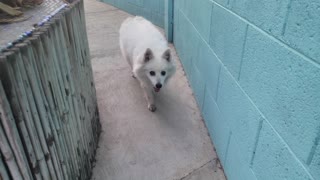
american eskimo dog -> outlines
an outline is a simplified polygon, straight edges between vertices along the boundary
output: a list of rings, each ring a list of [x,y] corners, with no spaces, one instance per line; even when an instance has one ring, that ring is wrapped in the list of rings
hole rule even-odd
[[[127,60],[132,69],[132,76],[138,79],[146,97],[148,105],[148,109],[153,112],[157,109],[154,101],[154,94],[160,91],[162,87],[166,84],[167,80],[172,77],[175,72],[175,67],[171,53],[167,42],[165,38],[152,23],[141,17],[137,16],[128,18],[123,22],[120,28],[120,46],[123,57]]]

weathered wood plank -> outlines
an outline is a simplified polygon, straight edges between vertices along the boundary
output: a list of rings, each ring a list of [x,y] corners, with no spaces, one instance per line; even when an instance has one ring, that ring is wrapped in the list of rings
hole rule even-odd
[[[13,152],[15,158],[23,179],[31,179],[31,172],[27,162],[25,154],[23,153],[22,144],[17,128],[14,118],[12,114],[10,106],[5,94],[2,84],[0,80],[0,114],[1,124],[4,130],[8,140]]]
[[[88,42],[84,22],[83,1],[76,0],[42,25],[36,28],[30,36],[15,44],[4,52],[0,52],[0,148],[1,152],[0,171],[3,179],[89,179],[91,175],[91,170],[100,131],[97,103],[89,52]]]

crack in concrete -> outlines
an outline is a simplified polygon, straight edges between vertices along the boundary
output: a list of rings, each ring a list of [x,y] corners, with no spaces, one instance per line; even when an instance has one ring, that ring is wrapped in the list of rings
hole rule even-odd
[[[213,161],[217,159],[215,158],[214,158],[209,161],[205,163],[199,167],[194,169],[190,172],[181,178],[177,180],[183,180],[198,170],[202,168]]]

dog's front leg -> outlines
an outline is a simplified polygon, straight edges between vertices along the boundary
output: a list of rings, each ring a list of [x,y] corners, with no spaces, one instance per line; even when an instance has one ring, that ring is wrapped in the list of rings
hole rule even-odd
[[[154,101],[154,95],[152,91],[149,87],[142,83],[141,84],[142,89],[143,87],[144,94],[147,100],[148,105],[148,109],[152,112],[155,112],[156,111],[156,107]]]

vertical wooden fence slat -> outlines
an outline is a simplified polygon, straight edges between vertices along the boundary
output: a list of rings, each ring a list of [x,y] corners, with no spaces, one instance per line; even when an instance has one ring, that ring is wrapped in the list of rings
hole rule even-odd
[[[0,147],[1,153],[4,157],[5,162],[8,168],[10,174],[13,179],[22,180],[23,178],[19,170],[19,168],[16,162],[10,146],[4,131],[1,125],[0,128]]]
[[[85,128],[81,122],[80,124],[79,117],[79,113],[77,107],[78,106],[74,107],[74,102],[73,104],[72,96],[70,93],[70,86],[72,86],[72,84],[68,83],[71,81],[68,81],[69,77],[72,77],[69,71],[68,70],[69,65],[68,63],[70,59],[69,58],[63,49],[67,47],[66,46],[64,41],[58,41],[58,39],[62,37],[63,32],[60,31],[60,28],[61,24],[59,20],[62,17],[56,17],[54,23],[55,23],[55,27],[52,32],[55,36],[54,42],[56,45],[56,53],[58,57],[60,54],[60,57],[56,59],[57,64],[61,71],[60,72],[64,83],[66,96],[65,96],[69,106],[70,111],[68,112],[70,113],[73,125],[78,128],[77,132],[82,132],[82,134],[85,134],[86,132]],[[77,139],[77,147],[78,145],[77,152],[79,148],[82,149],[88,150],[88,144],[85,139],[81,138],[81,134],[77,133],[76,135]],[[82,169],[84,165],[84,163],[83,162],[80,162]],[[69,59],[66,61],[60,61],[63,59]]]
[[[64,8],[42,25],[36,28],[31,35],[3,52],[0,52],[0,152],[0,171],[2,179],[85,179],[89,179],[100,132],[100,127],[96,95],[94,84],[85,24],[83,0],[76,0]]]
[[[47,73],[47,77],[49,81],[49,86],[51,93],[51,95],[55,101],[55,108],[57,108],[58,112],[58,116],[60,124],[61,124],[62,130],[66,138],[66,141],[69,148],[69,156],[71,156],[72,157],[68,159],[72,162],[73,166],[73,171],[78,178],[79,174],[79,169],[78,161],[77,161],[79,158],[76,152],[76,148],[74,144],[75,142],[73,141],[74,137],[70,125],[70,119],[68,113],[68,108],[67,110],[64,100],[63,102],[63,97],[61,87],[62,84],[59,80],[58,74],[56,73],[54,68],[56,68],[52,60],[52,50],[49,43],[47,31],[46,29],[41,29],[42,33],[40,37],[44,51],[43,58],[47,60],[46,64],[40,60],[40,62]]]
[[[16,89],[19,98],[19,102],[21,109],[18,111],[22,111],[24,115],[24,119],[27,129],[27,130],[30,135],[31,143],[35,152],[35,154],[37,161],[35,168],[36,174],[39,168],[42,176],[43,177],[50,177],[49,172],[46,161],[45,160],[45,151],[42,149],[39,136],[34,121],[33,116],[31,112],[31,108],[29,104],[28,96],[28,92],[26,90],[25,85],[23,81],[23,77],[21,74],[17,61],[21,60],[18,55],[11,51],[10,53],[6,53],[7,59],[7,68],[11,77],[9,81],[16,81],[17,85],[15,89]]]
[[[22,152],[22,144],[13,115],[12,114],[10,106],[7,99],[4,95],[5,93],[1,82],[0,85],[0,117],[1,121],[0,121],[2,126],[5,131],[8,140],[11,147],[19,168],[23,178],[26,179],[31,179],[31,174],[30,169],[27,162],[26,157]]]
[[[48,104],[47,108],[52,117],[52,127],[56,129],[55,142],[59,142],[58,144],[60,145],[61,149],[60,155],[62,159],[61,158],[61,163],[67,167],[68,173],[64,175],[68,177],[74,176],[74,174],[72,165],[69,161],[70,157],[71,159],[70,153],[72,153],[70,149],[68,148],[67,143],[66,136],[64,130],[60,127],[62,126],[60,116],[59,109],[56,105],[54,97],[51,90],[50,80],[43,64],[43,59],[46,59],[45,58],[42,53],[43,52],[43,48],[42,43],[40,39],[40,34],[35,33],[33,38],[31,40],[32,45],[34,52],[35,58],[34,62],[37,69],[41,83],[42,86],[44,90],[44,95],[47,99]]]
[[[21,55],[21,51],[15,54],[17,54],[17,67],[16,71],[20,71],[20,72],[22,76],[22,81],[24,82],[24,86],[26,90],[27,96],[33,119],[40,141],[40,144],[42,149],[44,153],[46,163],[49,170],[49,172],[51,179],[57,179],[50,154],[49,149],[47,142],[48,137],[49,138],[50,134],[46,134],[45,131],[46,133],[48,127],[41,124],[41,119],[38,111],[36,107],[36,104],[34,94],[31,88],[32,88],[31,82],[28,80],[28,76],[26,72],[26,68],[24,67],[23,62]]]
[[[31,61],[34,59],[31,46],[27,46],[31,43],[23,43],[25,44],[21,44],[17,45],[21,50],[22,57],[24,65],[29,82],[31,86],[31,89],[34,95],[34,98],[38,114],[39,114],[40,121],[45,135],[45,139],[47,143],[50,152],[49,157],[52,161],[54,166],[55,172],[52,172],[52,174],[57,174],[57,178],[60,179],[62,178],[60,164],[58,164],[58,160],[56,154],[56,149],[55,144],[51,141],[53,141],[53,136],[52,131],[50,127],[49,117],[47,113],[46,113],[44,101],[45,99],[42,95],[41,91],[41,87],[38,83],[38,80],[35,74],[37,72],[34,67]]]
[[[50,111],[50,105],[49,105],[51,101],[50,96],[46,96],[49,92],[48,88],[41,83],[42,82],[40,78],[41,77],[40,73],[36,64],[36,61],[40,61],[38,56],[37,55],[37,51],[34,47],[32,45],[29,52],[31,57],[29,60],[31,65],[34,69],[35,75],[34,79],[35,78],[37,82],[39,87],[41,87],[40,89],[41,99],[43,100],[42,104],[41,101],[39,107],[43,106],[43,107],[42,111],[46,112],[46,115],[45,115],[48,119],[49,125],[51,130],[53,134],[50,138],[48,143],[53,145],[51,146],[55,146],[54,150],[57,154],[56,160],[58,159],[60,162],[60,164],[57,164],[57,162],[55,162],[56,169],[62,170],[65,178],[68,177],[67,173],[67,169],[65,161],[65,156],[63,156],[63,146],[65,146],[64,142],[59,138],[58,133],[59,135],[59,130],[55,125],[57,124],[52,121],[57,121],[56,117],[53,115],[55,114]],[[31,43],[36,42],[37,38],[33,38],[32,40],[31,38]],[[61,168],[60,166],[61,163]]]
[[[30,167],[33,173],[33,176],[37,179],[42,179],[41,175],[39,171],[39,166],[36,157],[35,153],[36,153],[33,147],[31,140],[31,136],[28,131],[27,128],[25,121],[24,113],[22,110],[21,105],[23,105],[18,102],[21,97],[18,97],[17,89],[18,87],[14,78],[14,76],[10,66],[9,66],[7,58],[4,56],[0,56],[0,76],[2,79],[6,79],[6,80],[5,84],[3,81],[5,87],[7,87],[9,94],[8,98],[10,102],[13,114],[14,117],[18,127],[20,134],[23,138],[21,138],[25,148],[25,153],[29,161]]]
[[[0,152],[0,179],[5,180],[9,180],[9,176],[7,170],[5,166],[5,163],[3,162],[3,158]]]

